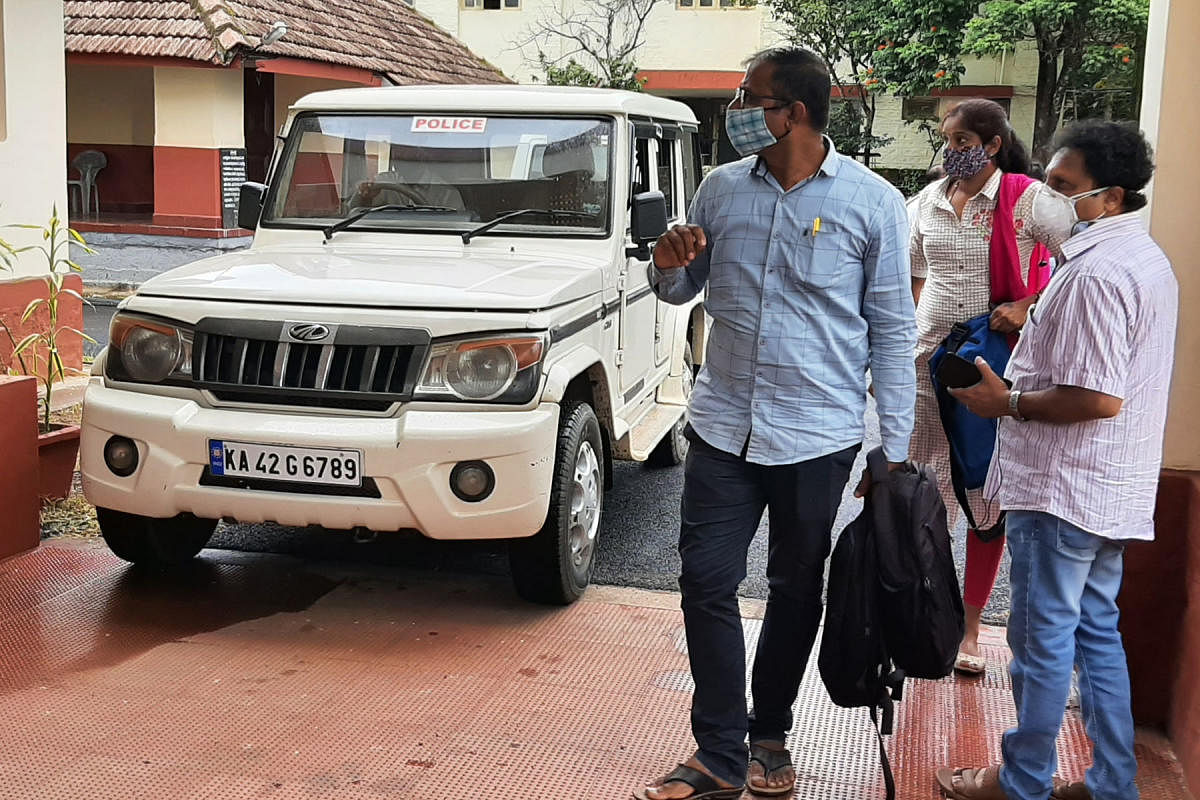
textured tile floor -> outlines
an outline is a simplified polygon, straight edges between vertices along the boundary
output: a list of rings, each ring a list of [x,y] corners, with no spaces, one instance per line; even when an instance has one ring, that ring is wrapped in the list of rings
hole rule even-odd
[[[600,591],[569,608],[540,608],[517,601],[505,582],[210,551],[185,576],[159,577],[134,572],[93,543],[52,543],[0,566],[0,798],[127,800],[134,798],[627,798],[632,788],[683,758],[692,747],[687,725],[690,684],[680,615],[670,595]],[[991,631],[987,649],[994,669],[979,681],[911,682],[888,743],[902,800],[936,798],[931,770],[941,764],[982,764],[998,756],[998,733],[1013,722],[1002,638]],[[833,708],[825,696],[814,667],[805,678],[792,742],[801,783],[797,798],[836,800],[883,797],[874,736],[864,713]],[[1143,797],[1165,800],[1186,798],[1177,766],[1163,738],[1147,732],[1138,739]],[[1077,713],[1071,711],[1060,745],[1061,775],[1077,779],[1088,761],[1088,746]],[[747,643],[758,635],[758,621],[746,620]]]

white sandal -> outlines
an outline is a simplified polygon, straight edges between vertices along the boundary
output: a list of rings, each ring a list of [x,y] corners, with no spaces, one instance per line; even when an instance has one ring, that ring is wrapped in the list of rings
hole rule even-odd
[[[955,671],[961,674],[971,676],[980,676],[986,674],[986,659],[982,656],[974,656],[959,650],[954,667]]]

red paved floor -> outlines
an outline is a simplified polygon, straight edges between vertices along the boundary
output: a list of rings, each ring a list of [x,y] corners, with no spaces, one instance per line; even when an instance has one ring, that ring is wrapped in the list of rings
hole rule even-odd
[[[135,798],[628,798],[630,789],[688,754],[688,677],[681,618],[672,596],[635,593],[616,603],[608,592],[560,610],[529,606],[514,599],[506,584],[489,578],[456,578],[209,551],[188,577],[168,580],[137,574],[94,545],[51,545],[0,565],[0,798],[131,800]],[[1013,721],[1004,670],[996,667],[985,680],[911,683],[889,745],[903,800],[934,798],[932,771],[937,764],[981,764],[997,757],[997,733]],[[874,741],[864,713],[833,708],[812,669],[804,684],[792,744],[801,781],[796,797],[835,800],[882,797]],[[1144,732],[1138,741],[1143,798],[1186,798],[1176,763],[1162,737]],[[1087,763],[1087,746],[1077,714],[1071,711],[1060,747],[1063,776],[1077,779]],[[1006,656],[1000,638],[992,638],[988,653],[999,666]],[[759,622],[747,620],[747,641],[753,643]]]

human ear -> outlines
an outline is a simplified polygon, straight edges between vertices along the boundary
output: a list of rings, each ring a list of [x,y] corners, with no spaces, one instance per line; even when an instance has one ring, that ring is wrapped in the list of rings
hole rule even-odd
[[[1103,195],[1104,207],[1106,216],[1122,213],[1124,209],[1124,201],[1125,189],[1119,186],[1115,186],[1108,189]]]

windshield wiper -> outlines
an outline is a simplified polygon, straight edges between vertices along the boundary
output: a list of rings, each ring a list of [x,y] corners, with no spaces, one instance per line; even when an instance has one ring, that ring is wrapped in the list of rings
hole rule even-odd
[[[367,216],[376,212],[388,210],[393,211],[436,211],[453,212],[459,209],[442,206],[410,204],[384,204],[363,209],[323,229],[324,239],[326,243],[331,239],[332,235],[353,225]]]
[[[468,244],[473,237],[487,232],[506,221],[525,215],[542,215],[554,218],[568,218],[572,219],[587,218],[595,218],[596,214],[580,211],[530,208],[526,208],[502,214],[479,226],[461,234],[463,243]]]

